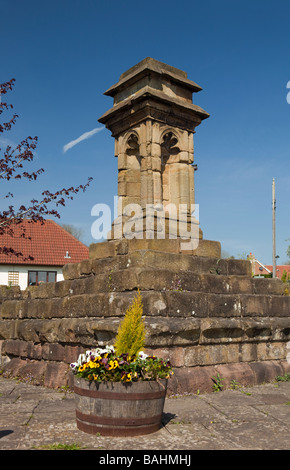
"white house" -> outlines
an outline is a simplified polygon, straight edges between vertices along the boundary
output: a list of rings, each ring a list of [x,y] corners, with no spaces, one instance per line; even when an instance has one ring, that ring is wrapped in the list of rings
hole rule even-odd
[[[0,285],[20,286],[23,291],[28,285],[38,285],[44,282],[53,282],[63,280],[62,267],[68,263],[76,263],[89,258],[89,248],[82,243],[52,220],[47,220],[43,223],[39,222],[33,222],[26,218],[21,224],[13,224],[13,237],[8,232],[0,236],[0,247],[12,248],[17,253],[22,253],[17,256],[12,253],[0,253]],[[23,229],[26,236],[23,237]]]

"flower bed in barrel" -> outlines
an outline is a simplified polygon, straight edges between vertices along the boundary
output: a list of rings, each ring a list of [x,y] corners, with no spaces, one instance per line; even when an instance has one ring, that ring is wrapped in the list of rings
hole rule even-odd
[[[76,421],[78,429],[87,433],[114,436],[130,436],[146,434],[157,431],[162,426],[162,416],[166,394],[168,380],[173,374],[170,362],[157,357],[148,355],[143,352],[145,339],[145,326],[143,316],[142,298],[139,290],[119,327],[115,343],[104,348],[98,348],[87,351],[79,356],[77,362],[71,364],[71,368],[74,374],[74,389],[76,400]]]

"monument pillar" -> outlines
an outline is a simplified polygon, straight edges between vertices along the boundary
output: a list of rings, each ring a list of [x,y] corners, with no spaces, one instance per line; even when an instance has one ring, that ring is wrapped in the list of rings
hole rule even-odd
[[[195,202],[194,187],[194,161],[193,138],[196,127],[210,115],[201,108],[193,103],[192,96],[201,90],[200,86],[187,78],[187,73],[151,58],[146,58],[122,74],[118,82],[106,91],[105,95],[113,97],[114,101],[113,106],[98,120],[110,130],[115,140],[115,155],[118,159],[118,195],[120,200],[118,217],[113,223],[108,239],[113,240],[122,238],[185,238],[191,231],[193,226],[199,224],[192,214]],[[135,230],[129,234],[124,227],[133,214],[136,219]],[[203,239],[202,232],[199,227],[195,227],[196,238]],[[164,225],[158,225],[160,214],[165,214]],[[148,209],[152,215],[148,229]]]

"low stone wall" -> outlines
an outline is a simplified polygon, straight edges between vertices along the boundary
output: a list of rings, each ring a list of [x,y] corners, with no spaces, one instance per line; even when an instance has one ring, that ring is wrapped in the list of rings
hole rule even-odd
[[[107,257],[97,257],[94,249],[94,258],[64,268],[64,281],[29,288],[21,293],[20,289],[1,287],[0,326],[1,368],[8,374],[30,378],[49,387],[70,386],[72,379],[68,364],[76,360],[80,352],[99,345],[112,344],[121,318],[132,301],[136,290],[140,289],[143,298],[145,321],[147,326],[146,349],[159,356],[170,359],[175,371],[174,378],[170,380],[169,390],[174,393],[204,391],[210,391],[213,384],[212,377],[219,373],[228,384],[232,379],[245,385],[271,380],[290,371],[290,366],[286,359],[290,337],[290,297],[284,294],[284,285],[279,279],[255,279],[251,277],[250,265],[247,261],[231,260],[147,250],[126,251],[121,254],[109,253]]]

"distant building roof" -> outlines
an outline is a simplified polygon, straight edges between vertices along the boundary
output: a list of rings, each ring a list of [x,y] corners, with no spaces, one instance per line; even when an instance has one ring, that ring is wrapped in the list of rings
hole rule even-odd
[[[290,274],[290,265],[276,265],[276,277],[281,278],[285,270],[288,273],[286,274]],[[265,266],[272,272],[273,272],[273,266],[269,265]]]
[[[251,252],[248,257],[250,260],[252,264],[253,272],[254,275],[262,275],[269,274],[273,272],[273,266],[271,265],[265,265],[255,258],[255,257]],[[290,276],[290,265],[276,265],[276,277],[281,278],[285,270]]]
[[[69,263],[76,263],[89,258],[89,248],[86,246],[63,228],[52,220],[46,220],[42,223],[38,221],[34,222],[26,218],[21,224],[13,224],[13,231],[15,235],[11,236],[7,233],[0,235],[0,247],[4,247],[11,248],[17,252],[23,253],[21,257],[13,254],[8,254],[0,253],[0,264],[42,265],[62,266]],[[25,231],[25,239],[21,235],[24,227]]]

